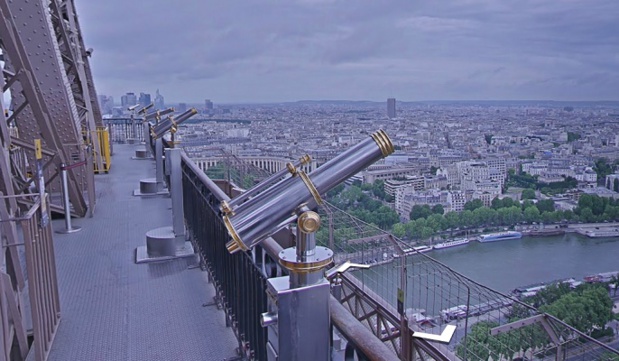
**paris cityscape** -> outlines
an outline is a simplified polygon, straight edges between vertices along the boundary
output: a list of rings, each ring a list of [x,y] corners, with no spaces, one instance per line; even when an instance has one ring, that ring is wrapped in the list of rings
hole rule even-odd
[[[0,0],[0,109],[0,361],[135,360],[294,361],[619,361],[619,31],[619,3],[615,0],[568,1],[410,0],[171,1]]]

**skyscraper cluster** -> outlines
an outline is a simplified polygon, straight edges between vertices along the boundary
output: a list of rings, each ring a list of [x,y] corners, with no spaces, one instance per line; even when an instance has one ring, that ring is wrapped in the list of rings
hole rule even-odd
[[[150,104],[151,102],[151,96],[149,93],[145,93],[141,92],[139,97],[139,101],[140,106],[144,107]]]
[[[165,108],[164,97],[160,94],[159,89],[157,89],[154,101],[154,105],[155,109],[163,109]]]
[[[137,104],[137,97],[134,92],[129,92],[124,95],[121,96],[121,104],[122,108],[126,109],[127,108]]]
[[[103,114],[112,114],[114,106],[114,100],[112,96],[103,95],[99,95],[98,97],[100,107]]]

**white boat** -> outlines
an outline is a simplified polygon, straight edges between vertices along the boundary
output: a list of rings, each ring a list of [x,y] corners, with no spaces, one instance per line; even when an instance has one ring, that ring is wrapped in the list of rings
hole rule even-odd
[[[424,246],[418,246],[411,248],[404,248],[403,251],[404,251],[406,256],[411,255],[417,253],[423,253],[431,251],[433,248],[430,246],[422,245]],[[399,258],[400,256],[399,254],[395,253],[393,255],[394,258]]]
[[[413,247],[413,250],[420,253],[424,253],[432,250],[432,248],[431,246],[427,246],[423,245],[424,246],[419,246]]]
[[[437,244],[433,246],[433,249],[441,249],[453,247],[463,245],[469,244],[469,240],[466,238],[457,238],[452,241],[445,242]]]
[[[486,242],[490,242],[506,240],[519,239],[523,236],[521,232],[513,231],[508,231],[506,232],[501,232],[484,235],[479,236],[478,240],[483,243]]]

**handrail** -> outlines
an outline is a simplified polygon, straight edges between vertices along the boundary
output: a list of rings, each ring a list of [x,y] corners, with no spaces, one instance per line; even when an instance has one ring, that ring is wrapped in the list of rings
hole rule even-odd
[[[193,172],[198,180],[203,183],[216,198],[220,201],[226,200],[230,200],[230,197],[213,182],[197,165],[185,152],[181,152],[181,159],[184,164]]]
[[[329,302],[330,306],[331,321],[343,335],[347,339],[349,343],[353,343],[357,350],[362,352],[366,358],[375,361],[395,361],[399,360],[396,354],[384,344],[381,340],[374,336],[370,330],[359,321],[349,312],[331,295]]]

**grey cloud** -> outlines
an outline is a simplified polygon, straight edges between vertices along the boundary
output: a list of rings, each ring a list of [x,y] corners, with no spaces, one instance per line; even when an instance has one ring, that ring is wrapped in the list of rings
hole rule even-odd
[[[610,82],[619,78],[619,3],[614,0],[570,1],[549,2],[530,0],[514,2],[482,0],[409,1],[337,0],[259,1],[188,1],[152,0],[146,8],[142,2],[119,0],[96,1],[76,0],[86,42],[95,49],[93,68],[99,92],[117,94],[130,90],[159,88],[173,100],[199,101],[205,93],[220,101],[289,100],[315,98],[383,99],[389,96],[410,100],[423,99],[468,98],[493,99],[499,97],[563,99],[587,96],[616,100],[616,84]]]

